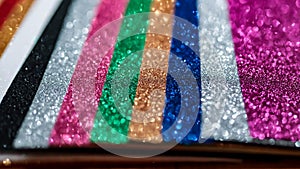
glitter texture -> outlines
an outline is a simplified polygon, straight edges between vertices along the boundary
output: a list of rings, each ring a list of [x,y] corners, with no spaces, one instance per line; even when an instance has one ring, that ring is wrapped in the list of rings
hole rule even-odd
[[[147,142],[158,143],[162,141],[161,131],[162,127],[162,119],[165,102],[165,97],[166,79],[168,67],[168,62],[170,51],[173,22],[173,18],[174,0],[167,0],[163,1],[159,0],[153,0],[151,7],[151,13],[149,16],[149,25],[141,67],[140,71],[140,75],[136,92],[130,125],[128,135],[130,139],[138,141]],[[149,32],[161,32],[162,29],[164,31],[164,35],[160,35],[151,33]],[[161,29],[160,31],[154,29]],[[162,15],[164,14],[170,14],[168,15]]]
[[[113,56],[108,72],[99,103],[99,108],[95,119],[94,126],[91,135],[92,142],[101,142],[122,143],[127,142],[127,138],[129,123],[131,116],[133,100],[135,97],[140,67],[142,60],[142,52],[137,52],[144,49],[146,36],[145,34],[148,27],[148,20],[137,20],[125,17],[122,24]],[[136,0],[129,2],[125,15],[127,16],[142,13],[149,12],[152,0]],[[127,94],[119,93],[118,91],[123,89],[128,90]],[[128,35],[137,32],[142,32],[142,34],[127,36]],[[128,84],[126,80],[131,80]],[[126,77],[131,74],[133,76]],[[125,39],[122,37],[129,37]]]
[[[3,24],[11,12],[14,8],[14,6],[20,1],[18,0],[0,0],[0,28],[1,28]]]
[[[0,105],[0,131],[1,135],[0,144],[3,148],[11,149],[13,145],[13,142],[17,135],[18,131],[22,124],[26,116],[28,111],[37,91],[42,79],[55,45],[57,41],[61,28],[63,24],[63,20],[65,16],[71,1],[69,0],[63,2],[55,14],[52,18],[28,56],[24,63],[16,75]],[[30,126],[40,125],[38,121]]]
[[[242,96],[239,79],[238,75],[233,43],[231,33],[231,27],[229,21],[227,2],[226,0],[199,0],[198,3],[201,18],[200,23],[201,72],[202,94],[202,120],[201,139],[205,140],[212,138],[216,140],[247,141],[251,138],[248,129],[247,117]]]
[[[175,15],[193,24],[193,26],[188,27],[185,23],[178,18],[175,18],[175,22],[173,30],[173,36],[171,48],[171,54],[169,60],[169,64],[166,89],[166,104],[164,112],[163,127],[163,137],[164,141],[175,141],[187,144],[198,142],[200,133],[201,107],[200,108],[201,88],[199,43],[198,18],[197,4],[196,0],[176,0]]]
[[[85,1],[79,0],[73,0],[67,16],[65,19],[63,27],[60,36],[45,73],[43,79],[23,124],[13,145],[18,148],[27,148],[48,147],[48,141],[64,97],[74,69],[74,66],[79,56],[80,50],[87,36],[86,29],[88,29],[90,21],[93,15],[93,9],[99,1],[97,0],[89,0]]]
[[[94,118],[98,107],[95,107],[92,111],[92,107],[85,108],[85,112],[78,113],[74,105],[74,102],[72,98],[73,94],[72,95],[73,88],[72,83],[73,79],[72,79],[60,111],[59,116],[56,123],[51,135],[50,144],[53,145],[77,145],[88,144],[90,136],[89,134],[93,126]],[[124,12],[127,5],[127,0],[112,1],[110,0],[103,0],[99,6],[97,14],[93,21],[92,27],[89,35],[89,39],[99,30],[105,25],[110,23],[115,20],[120,19]],[[107,73],[111,58],[112,58],[113,48],[111,48],[107,54],[101,62],[98,68],[97,80],[96,87],[96,91],[102,91],[103,86],[105,77]],[[91,68],[90,66],[86,66],[86,59],[83,57],[91,57],[83,53],[80,57],[76,67],[82,67],[86,69],[87,67]],[[98,44],[96,47],[93,43],[87,43],[90,41],[87,41],[83,51],[90,50],[94,48],[98,48]],[[119,31],[120,25],[121,24],[114,26],[113,34],[109,34],[110,37],[115,36],[115,40]],[[74,76],[82,76],[80,74],[84,74],[87,72],[79,69],[75,69]],[[111,45],[112,47],[116,42],[112,41]],[[94,100],[99,100],[99,95],[98,97]],[[82,115],[85,119],[81,119]],[[98,55],[92,56],[97,57]]]
[[[230,8],[230,16],[232,23],[232,29],[239,75],[245,104],[251,136],[258,139],[281,139],[285,140],[296,141],[300,139],[300,123],[299,119],[300,113],[300,90],[299,86],[300,80],[300,61],[299,52],[300,42],[299,5],[297,0],[287,0],[265,1],[255,0],[251,1],[229,0]]]
[[[10,14],[4,22],[0,30],[0,56],[2,55],[6,47],[9,43],[10,41],[13,37],[18,28],[18,27],[22,21],[34,0],[21,0],[16,4],[15,4]]]

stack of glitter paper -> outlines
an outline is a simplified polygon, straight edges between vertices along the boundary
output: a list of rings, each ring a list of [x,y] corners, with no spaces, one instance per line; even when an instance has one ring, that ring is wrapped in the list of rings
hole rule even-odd
[[[50,146],[83,146],[95,143],[125,144],[135,142],[158,144],[162,143],[203,144],[208,140],[274,144],[293,146],[300,146],[300,62],[300,0],[277,0],[271,1],[249,0],[64,0],[0,0],[0,145],[2,149],[21,148],[46,148]]]

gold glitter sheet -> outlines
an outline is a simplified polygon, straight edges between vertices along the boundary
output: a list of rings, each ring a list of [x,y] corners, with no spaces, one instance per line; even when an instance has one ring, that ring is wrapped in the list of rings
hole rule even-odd
[[[165,102],[166,78],[168,70],[168,61],[170,52],[174,10],[175,0],[154,0],[151,7],[151,13],[149,16],[149,24],[148,33],[146,37],[146,42],[140,71],[140,75],[135,97],[132,115],[128,135],[131,140],[138,141],[156,143],[162,142],[162,137],[161,133],[162,127],[162,121]],[[163,35],[155,34],[150,32],[163,32]]]
[[[13,37],[18,28],[26,14],[32,4],[33,4],[34,0],[20,0],[15,6],[10,14],[3,24],[3,25],[0,30],[0,57],[1,57],[7,46]]]

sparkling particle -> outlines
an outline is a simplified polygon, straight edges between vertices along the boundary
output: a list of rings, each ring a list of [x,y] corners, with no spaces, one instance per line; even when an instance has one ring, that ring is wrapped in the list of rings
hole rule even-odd
[[[49,61],[61,29],[63,23],[63,19],[65,16],[71,1],[64,1],[60,6],[55,14],[46,27],[42,34],[37,41],[36,45],[33,48],[22,66],[19,71],[16,75],[0,105],[0,129],[1,137],[0,142],[1,148],[9,149],[13,148],[13,143],[24,120],[41,82]],[[33,123],[35,124],[30,126],[35,127],[37,123]]]
[[[300,120],[287,114],[291,112],[299,117],[299,112],[297,112],[300,106],[300,92],[299,88],[300,78],[300,73],[299,46],[296,45],[300,38],[299,11],[296,4],[298,0],[262,1],[256,0],[248,2],[252,9],[250,13],[246,13],[242,10],[245,5],[236,0],[229,0],[230,8],[230,15],[237,62],[242,91],[246,109],[251,136],[260,139],[270,139],[296,141],[300,139],[300,133],[298,127]],[[255,27],[259,20],[263,21],[264,25],[260,26],[260,32],[252,32],[250,28]]]
[[[296,0],[295,4],[299,9],[300,7],[300,0]]]
[[[217,2],[209,0],[202,0],[199,2],[200,20],[200,36],[201,64],[202,99],[202,130],[201,139],[207,139],[212,138],[216,140],[246,141],[250,139],[245,109],[240,86],[235,57],[234,48],[232,40],[230,23],[228,18],[227,3],[225,0],[217,0]],[[253,31],[258,31],[259,27],[253,27]]]
[[[15,4],[11,12],[8,17],[0,28],[0,57],[9,43],[10,41],[13,37],[19,26],[26,14],[32,4],[34,0],[22,0]]]
[[[66,28],[71,29],[72,29],[74,25],[73,24],[72,22],[68,22],[66,26]]]
[[[65,23],[58,40],[56,46],[44,75],[44,77],[41,83],[31,106],[14,142],[14,146],[17,148],[26,148],[47,147],[49,138],[63,100],[69,82],[73,72],[74,66],[77,60],[78,56],[73,54],[74,51],[80,49],[86,37],[85,35],[81,35],[76,39],[76,43],[70,41],[74,36],[73,34],[75,30],[85,27],[89,27],[90,16],[85,15],[87,11],[93,10],[93,8],[98,2],[98,0],[90,0],[84,1],[78,0],[74,0],[65,19]],[[67,23],[72,21],[74,25],[72,29],[67,28]],[[40,120],[41,125],[37,127],[33,126]],[[64,45],[68,43],[72,44],[67,48]],[[73,20],[79,20],[75,24]],[[67,61],[63,61],[66,59],[67,57]]]
[[[132,108],[135,96],[139,76],[139,72],[142,60],[142,51],[144,48],[146,36],[145,34],[148,27],[148,19],[140,19],[133,17],[125,17],[128,16],[141,13],[150,12],[151,0],[137,0],[135,1],[130,1],[128,5],[118,38],[108,72],[106,77],[106,81],[103,88],[101,98],[100,98],[98,111],[94,123],[94,127],[91,134],[91,140],[94,142],[99,142],[122,143],[127,142],[127,139],[129,124],[131,118]]]
[[[97,110],[91,111],[92,107],[86,107],[84,112],[79,112],[81,109],[76,108],[81,105],[75,104],[73,97],[76,97],[73,92],[77,92],[72,85],[74,81],[74,77],[81,73],[85,73],[87,71],[81,72],[76,68],[78,67],[82,67],[86,69],[89,66],[81,66],[86,64],[86,58],[90,56],[83,52],[78,61],[77,65],[66,95],[62,104],[57,121],[51,135],[51,139],[50,144],[55,145],[73,145],[81,145],[89,143],[89,134],[93,126],[92,122],[93,122],[96,111]],[[127,0],[117,1],[119,2],[108,0],[103,0],[99,6],[95,19],[93,21],[91,29],[88,38],[92,38],[93,35],[104,26],[115,20],[120,19],[120,18],[124,12],[127,2]],[[105,79],[105,75],[106,75],[112,54],[113,49],[108,52],[103,61],[98,65],[100,69],[98,69],[101,79]],[[83,51],[90,50],[95,47],[87,41]],[[100,91],[103,87],[103,81],[102,83],[98,81],[97,85],[98,85]],[[114,32],[120,32],[119,31],[120,25],[116,25]],[[110,34],[110,36],[117,36],[117,33],[113,34]],[[84,92],[84,88],[79,92]],[[97,73],[95,70],[95,74]]]
[[[5,167],[10,167],[12,163],[12,161],[11,160],[7,158],[8,159],[3,160],[2,163]]]
[[[19,1],[17,0],[10,0],[8,1],[0,0],[0,27],[2,27],[2,26],[5,21],[9,16],[10,15],[12,10],[13,10],[15,6]]]
[[[137,91],[134,103],[131,122],[130,123],[128,135],[130,139],[145,142],[154,142],[158,143],[162,141],[161,131],[162,127],[162,118],[165,101],[165,96],[166,80],[171,42],[172,27],[173,18],[172,18],[174,6],[174,0],[169,0],[163,1],[157,0],[153,0],[151,7],[151,12],[156,12],[149,15],[149,24],[148,33],[146,37],[145,47],[140,71],[141,69],[138,85],[136,91]],[[164,32],[164,35],[159,35],[150,32]],[[171,15],[164,15],[169,14]]]
[[[162,130],[163,140],[167,142],[172,141],[180,142],[186,144],[198,142],[200,131],[201,107],[200,108],[201,88],[200,65],[199,50],[198,13],[196,0],[177,0],[175,8],[175,13],[176,17],[173,29],[173,35],[171,46],[171,53],[169,59],[169,63],[166,88],[166,105],[164,111],[163,128]],[[179,126],[180,121],[180,128]]]

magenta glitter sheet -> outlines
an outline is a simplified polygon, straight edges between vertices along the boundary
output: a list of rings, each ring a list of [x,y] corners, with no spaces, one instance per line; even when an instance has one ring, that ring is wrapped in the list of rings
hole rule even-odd
[[[230,16],[232,27],[233,39],[235,47],[236,57],[244,102],[247,115],[250,132],[252,137],[260,139],[270,139],[294,141],[299,141],[300,135],[300,75],[300,0],[270,0],[266,1],[260,0],[229,0]]]

